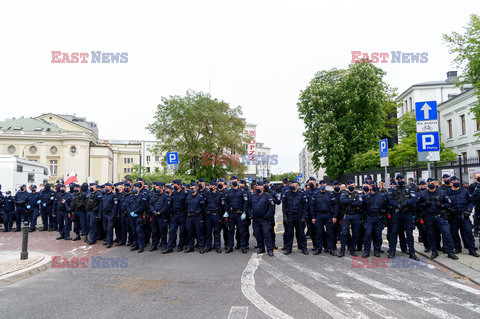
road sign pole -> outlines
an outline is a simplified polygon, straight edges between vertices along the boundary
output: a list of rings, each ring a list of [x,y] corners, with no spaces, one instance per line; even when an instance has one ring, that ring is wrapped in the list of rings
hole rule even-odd
[[[428,177],[431,177],[431,175],[430,162],[428,159],[427,163]]]

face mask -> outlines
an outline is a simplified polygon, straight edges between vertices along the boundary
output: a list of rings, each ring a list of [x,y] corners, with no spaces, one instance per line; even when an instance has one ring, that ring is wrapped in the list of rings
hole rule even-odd
[[[195,190],[191,189],[190,188],[189,193],[193,195],[195,192]]]
[[[211,192],[213,192],[215,188],[213,187],[211,187],[209,188]]]
[[[367,186],[364,186],[363,189],[366,193],[367,192],[371,189]]]
[[[175,186],[173,187],[176,192],[178,190],[178,186]]]
[[[480,177],[478,177],[477,179],[477,183],[478,181],[480,184]]]
[[[451,185],[456,188],[459,187],[460,187],[460,183],[459,182],[455,182]]]
[[[124,189],[126,191],[124,192],[128,192],[126,193],[130,192],[130,187],[129,189],[128,187]]]
[[[221,190],[223,189],[223,185],[218,185],[218,189]]]
[[[348,186],[348,190],[352,192],[352,190],[353,192],[355,188],[353,187],[355,186]]]
[[[45,189],[42,187],[40,187],[39,190],[42,191]]]
[[[260,194],[262,190],[260,189],[256,189],[256,193],[259,194]]]
[[[21,192],[25,191],[25,188],[21,188],[20,191],[23,191]]]
[[[92,187],[89,188],[90,192],[94,192],[94,188]]]
[[[312,188],[314,188],[315,187],[313,183],[309,183],[309,187]]]
[[[336,192],[340,191],[340,187],[336,186],[338,187],[334,187],[334,191]]]
[[[293,186],[289,186],[290,188],[290,190],[295,190],[295,187]]]
[[[450,180],[449,182],[448,180],[443,183],[446,185],[450,185]]]
[[[404,181],[399,181],[397,182],[398,186],[403,187],[405,183]]]
[[[138,192],[138,190],[137,189],[133,189],[132,192],[133,194],[137,194]]]
[[[264,188],[265,191],[268,191],[269,190],[269,186],[267,185],[265,185]]]
[[[231,185],[234,187],[237,187],[238,185],[238,184],[235,180],[234,183],[233,181]]]
[[[78,190],[73,191],[77,194],[81,191]]]
[[[61,194],[65,194],[65,190],[63,188],[60,192]]]
[[[6,196],[7,198],[11,196],[12,195],[8,194]]]
[[[326,187],[323,185],[322,184],[319,188],[321,192],[322,190],[322,192],[326,190]]]
[[[436,186],[433,184],[428,184],[427,188],[428,187],[430,189],[435,189]]]
[[[202,189],[205,187],[203,185],[199,185],[199,189],[203,190]]]
[[[377,192],[379,190],[378,186],[373,186],[372,189],[373,192]]]
[[[36,193],[36,189],[32,189],[31,191],[32,193]]]

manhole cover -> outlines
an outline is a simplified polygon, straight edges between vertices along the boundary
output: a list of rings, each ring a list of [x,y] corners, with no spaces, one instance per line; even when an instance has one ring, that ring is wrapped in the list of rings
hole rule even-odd
[[[160,297],[155,297],[154,296],[153,301],[164,302],[171,302],[176,300],[177,298],[178,297],[170,296],[158,296]]]

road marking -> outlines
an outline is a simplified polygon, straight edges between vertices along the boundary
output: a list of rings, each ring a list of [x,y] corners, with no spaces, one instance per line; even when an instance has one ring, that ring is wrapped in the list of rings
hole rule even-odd
[[[336,296],[342,298],[359,299],[363,301],[366,308],[382,317],[387,318],[404,318],[384,307],[361,294],[356,293],[355,291],[349,288],[336,284],[331,283],[331,279],[301,264],[286,256],[277,253],[276,257],[295,268],[316,280],[324,284],[333,289],[340,291],[340,293]]]
[[[438,308],[432,307],[422,300],[421,302],[416,301],[409,295],[392,287],[390,287],[382,283],[372,279],[353,272],[348,270],[345,274],[351,277],[367,284],[375,288],[383,291],[391,295],[386,297],[383,299],[391,298],[395,298],[393,300],[404,301],[439,318],[455,318],[460,319],[460,318],[443,310]],[[377,295],[378,298],[382,295]]]
[[[228,319],[246,319],[248,314],[248,307],[242,306],[232,306],[229,314]]]
[[[331,303],[327,300],[322,297],[308,288],[298,283],[294,280],[288,276],[284,274],[268,263],[264,261],[261,261],[260,266],[277,279],[281,282],[297,292],[303,296],[322,310],[331,317],[339,319],[350,318],[345,312]]]
[[[269,303],[260,295],[258,293],[255,288],[255,280],[254,276],[259,264],[262,257],[254,253],[253,253],[245,269],[242,274],[241,279],[241,288],[242,292],[247,299],[256,307],[263,312],[268,316],[272,318],[287,319],[294,319],[288,315],[280,310]]]
[[[458,282],[456,282],[443,278],[437,276],[429,273],[425,273],[424,275],[429,278],[438,281],[440,281],[446,284],[451,286],[465,291],[476,295],[480,295],[480,291],[476,289]]]

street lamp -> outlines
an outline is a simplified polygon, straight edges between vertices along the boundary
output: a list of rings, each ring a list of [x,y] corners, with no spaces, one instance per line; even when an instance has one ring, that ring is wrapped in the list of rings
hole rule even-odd
[[[31,143],[33,144],[28,144],[25,146],[24,147],[22,153],[22,158],[25,158],[24,155],[26,147],[31,146],[38,144],[42,144],[44,142],[42,141],[38,141],[40,142]]]

